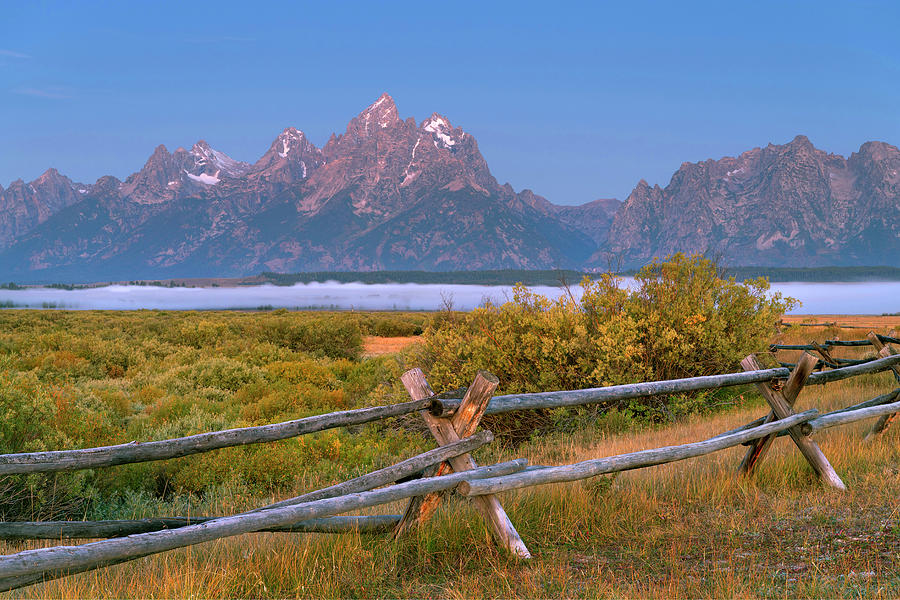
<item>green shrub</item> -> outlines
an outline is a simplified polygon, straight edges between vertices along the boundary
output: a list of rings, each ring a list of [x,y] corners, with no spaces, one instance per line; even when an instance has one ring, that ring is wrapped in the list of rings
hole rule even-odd
[[[501,305],[488,304],[467,314],[441,313],[426,330],[422,358],[428,369],[430,382],[437,390],[467,386],[479,368],[491,371],[501,379],[500,393],[532,392],[605,386],[632,382],[689,377],[733,371],[748,353],[765,349],[779,318],[797,302],[777,294],[768,295],[769,285],[765,279],[740,282],[720,278],[715,265],[703,257],[677,254],[662,262],[655,261],[638,272],[634,291],[622,287],[620,279],[609,274],[582,281],[583,295],[577,300],[569,294],[554,301],[516,285],[512,300]],[[550,421],[549,411],[528,415],[521,414],[492,419],[492,426],[501,430],[506,426],[517,432],[532,430]],[[626,408],[637,414],[674,414],[666,399],[630,403]],[[680,413],[693,404],[680,397],[672,405]],[[704,405],[715,401],[713,396],[706,395]]]
[[[309,354],[334,358],[345,358],[354,359],[360,356],[362,348],[362,338],[359,328],[355,322],[336,316],[324,316],[318,319],[303,321],[293,315],[282,315],[277,312],[262,323],[263,339],[272,343]]]

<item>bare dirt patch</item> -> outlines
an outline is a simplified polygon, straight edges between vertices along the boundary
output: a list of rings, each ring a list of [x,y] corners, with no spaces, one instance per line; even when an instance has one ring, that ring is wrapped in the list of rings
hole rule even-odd
[[[421,337],[417,336],[389,337],[371,336],[366,336],[363,340],[363,356],[368,357],[377,356],[399,352],[405,348],[417,343],[421,343]]]

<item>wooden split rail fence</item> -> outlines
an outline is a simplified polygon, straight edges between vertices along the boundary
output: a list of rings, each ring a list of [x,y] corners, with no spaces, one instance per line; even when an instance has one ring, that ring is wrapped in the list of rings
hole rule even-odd
[[[471,499],[501,547],[523,560],[532,556],[496,496],[502,492],[539,485],[573,481],[692,458],[739,445],[749,446],[738,470],[743,475],[754,471],[777,436],[789,436],[823,483],[834,489],[845,490],[845,485],[811,436],[824,429],[872,418],[880,419],[867,438],[882,433],[900,409],[900,388],[867,401],[822,415],[815,409],[795,413],[793,407],[802,389],[861,375],[892,370],[900,382],[900,357],[889,345],[900,341],[871,333],[867,340],[840,343],[846,345],[873,345],[878,352],[877,358],[862,362],[814,372],[821,365],[814,345],[782,347],[805,352],[791,369],[785,367],[762,369],[754,355],[741,362],[744,372],[578,390],[494,396],[499,380],[489,373],[480,371],[461,399],[445,399],[434,394],[420,369],[409,370],[401,379],[412,400],[400,404],[332,413],[281,423],[200,434],[176,439],[84,449],[0,455],[0,475],[41,473],[94,468],[179,457],[229,447],[280,440],[337,427],[361,424],[418,412],[437,442],[437,447],[396,464],[335,485],[243,513],[221,517],[172,517],[138,520],[28,522],[0,522],[0,539],[102,539],[90,543],[34,549],[0,557],[0,592],[212,540],[253,532],[380,532],[400,536],[427,521],[449,489]],[[483,415],[523,410],[598,404],[610,405],[629,399],[728,387],[755,384],[772,409],[769,414],[741,427],[698,442],[653,449],[558,466],[528,466],[524,458],[480,467],[470,454],[493,441],[492,433],[478,430]],[[346,516],[342,514],[407,499],[403,515]]]

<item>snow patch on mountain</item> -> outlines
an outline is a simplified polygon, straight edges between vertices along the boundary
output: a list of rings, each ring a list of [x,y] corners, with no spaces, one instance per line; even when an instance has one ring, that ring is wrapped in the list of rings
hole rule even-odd
[[[204,173],[199,174],[201,175],[194,175],[186,171],[183,172],[192,180],[206,185],[214,185],[220,182],[219,176],[220,172],[218,170],[215,175],[211,175]]]
[[[448,121],[439,115],[435,114],[429,119],[423,123],[422,128],[433,135],[435,147],[440,147],[437,142],[441,142],[444,148],[449,148],[457,143],[451,136],[452,129]]]

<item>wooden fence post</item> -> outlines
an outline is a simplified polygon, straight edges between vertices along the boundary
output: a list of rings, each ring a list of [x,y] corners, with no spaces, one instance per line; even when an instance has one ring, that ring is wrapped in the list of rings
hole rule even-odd
[[[869,441],[887,429],[892,421],[897,417],[897,413],[881,416],[863,440]],[[867,335],[867,338],[878,352],[879,357],[886,357],[894,354],[890,345],[885,345],[874,331],[870,331]],[[900,382],[900,368],[893,366],[892,370],[897,381]]]
[[[473,383],[468,389],[459,407],[451,418],[438,417],[425,410],[420,413],[440,446],[451,443],[474,433],[499,382],[495,376],[480,370]],[[491,495],[476,499],[475,504],[502,545],[513,554],[521,558],[532,558],[530,553],[496,497]],[[396,537],[415,525],[420,524],[427,520],[440,503],[440,494],[412,498],[395,532]],[[435,395],[420,369],[416,368],[403,374],[401,379],[412,399],[419,400]],[[459,472],[478,467],[471,455],[465,454],[450,459],[438,466],[435,477],[451,470]]]
[[[818,361],[811,355],[804,352],[782,389],[781,393],[789,406],[793,406],[808,376],[814,369]],[[774,441],[775,436],[768,436],[754,441],[750,446],[738,469],[739,474],[749,475],[768,451]],[[760,367],[754,356],[751,364],[747,357],[741,364],[745,371],[753,370]],[[767,423],[776,419],[775,411],[771,411],[764,419],[762,423]],[[758,388],[774,389],[770,383],[759,383]]]
[[[828,485],[836,489],[844,491],[846,487],[816,443],[807,436],[803,434],[799,426],[793,426],[788,431],[792,439],[819,477]],[[775,418],[783,419],[793,415],[792,404],[781,390],[776,389],[771,383],[759,383],[757,387],[771,406]],[[793,394],[793,401],[817,361],[814,356],[805,352],[798,362],[796,369],[800,374],[794,381],[790,389],[785,384],[785,392]],[[745,370],[756,370],[760,368],[758,361],[754,355],[750,355],[740,363]]]

